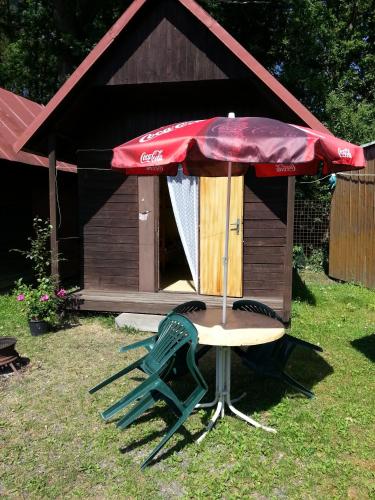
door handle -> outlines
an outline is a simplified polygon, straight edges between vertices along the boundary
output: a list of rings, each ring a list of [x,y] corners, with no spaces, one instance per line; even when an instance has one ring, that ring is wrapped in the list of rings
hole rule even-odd
[[[236,222],[230,224],[231,228],[230,230],[232,231],[236,231],[236,234],[239,235],[240,233],[240,224],[241,222],[239,218],[237,218]]]

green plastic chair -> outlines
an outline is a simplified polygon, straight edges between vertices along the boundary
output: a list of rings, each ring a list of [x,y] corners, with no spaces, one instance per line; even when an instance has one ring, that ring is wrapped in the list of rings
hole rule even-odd
[[[285,368],[290,357],[296,346],[299,346],[321,352],[324,350],[321,347],[310,343],[301,339],[285,334],[282,338],[266,344],[251,346],[244,349],[236,346],[233,350],[241,359],[244,365],[263,377],[269,377],[280,380],[287,384],[295,390],[300,392],[309,398],[313,398],[314,394],[311,390],[305,387],[299,382],[285,372]],[[256,301],[243,299],[233,302],[233,309],[257,313],[265,315],[278,320],[282,323],[282,318],[270,307],[260,302]]]
[[[154,346],[159,335],[159,333],[142,340],[129,345],[120,347],[118,352],[126,352],[143,347],[149,352],[151,351]],[[184,303],[177,306],[169,313],[168,313],[167,317],[171,314],[176,313],[183,314],[195,311],[204,310],[206,309],[206,304],[201,301],[190,301]],[[165,320],[166,318],[160,323],[159,328]]]
[[[186,364],[185,362],[187,345],[184,351],[184,348],[177,353],[171,370],[166,370],[167,379],[176,379],[186,374]],[[177,306],[172,310],[160,324],[158,330],[160,331],[164,322],[168,316],[175,313],[184,314],[195,311],[206,310],[206,304],[201,301],[188,301]],[[147,352],[150,352],[154,346],[159,336],[159,332],[158,333],[148,338],[119,348],[119,352],[126,352],[140,348],[145,348]],[[196,353],[196,361],[199,362],[200,358],[208,352],[210,346],[201,346]]]
[[[179,305],[164,318],[159,325],[158,329],[158,333],[148,338],[119,348],[119,352],[127,352],[139,348],[145,348],[147,352],[151,352],[157,341],[163,328],[164,323],[172,314],[177,313],[184,314],[182,313],[206,309],[204,302],[198,301],[191,301]],[[164,368],[162,375],[164,380],[167,381],[181,376],[187,373],[186,361],[186,357],[188,346],[186,345],[178,351],[173,359],[171,358],[168,364]],[[123,369],[104,380],[94,388],[89,391],[95,392],[128,373]],[[138,362],[135,362],[136,368],[143,372],[143,364],[137,365]],[[204,346],[195,357],[198,358],[200,353],[205,354]]]
[[[197,344],[197,332],[193,324],[185,317],[176,313],[172,313],[163,321],[159,331],[158,339],[150,352],[137,361],[103,381],[88,391],[92,394],[114,380],[138,368],[147,374],[148,378],[128,394],[109,407],[101,414],[104,420],[108,420],[135,401],[135,406],[118,421],[117,426],[123,429],[127,427],[159,400],[164,400],[178,416],[177,420],[167,432],[142,465],[142,469],[147,466],[164,445],[186,420],[207,392],[207,385],[196,364],[195,355]],[[196,384],[193,390],[185,400],[181,401],[172,389],[163,378],[166,371],[170,370],[176,354],[187,345],[188,347],[185,360],[186,365]]]

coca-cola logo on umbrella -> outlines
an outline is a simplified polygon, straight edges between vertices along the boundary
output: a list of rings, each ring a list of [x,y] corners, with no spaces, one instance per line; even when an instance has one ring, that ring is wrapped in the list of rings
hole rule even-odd
[[[154,150],[154,151],[150,153],[144,152],[143,151],[140,157],[140,164],[149,163],[159,162],[163,161],[163,150]]]
[[[151,141],[158,138],[159,137],[169,133],[177,129],[181,129],[193,124],[200,122],[202,120],[192,120],[194,121],[190,121],[178,123],[164,128],[156,131],[157,132],[151,132],[139,138],[139,142],[142,143],[146,142]]]

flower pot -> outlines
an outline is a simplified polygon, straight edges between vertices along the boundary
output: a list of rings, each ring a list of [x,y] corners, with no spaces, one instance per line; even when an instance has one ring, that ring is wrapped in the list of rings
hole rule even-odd
[[[36,336],[41,335],[49,331],[49,325],[46,321],[42,320],[29,320],[29,325],[30,331],[32,336]]]

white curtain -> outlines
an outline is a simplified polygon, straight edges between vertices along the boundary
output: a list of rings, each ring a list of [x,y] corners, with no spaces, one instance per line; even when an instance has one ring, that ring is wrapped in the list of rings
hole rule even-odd
[[[198,218],[199,214],[198,185],[198,181],[197,177],[189,176],[185,176],[180,166],[176,177],[168,176],[167,180],[170,197],[177,226],[196,290],[198,290]]]

